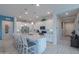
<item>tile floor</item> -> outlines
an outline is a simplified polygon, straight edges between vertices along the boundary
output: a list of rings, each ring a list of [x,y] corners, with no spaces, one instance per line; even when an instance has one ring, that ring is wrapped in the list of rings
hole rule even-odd
[[[47,44],[47,48],[43,54],[79,54],[79,49],[77,48],[70,47],[70,38],[69,37],[66,37],[60,40],[60,39],[57,45],[54,45],[52,43],[49,43]],[[0,47],[0,54],[18,54],[18,52],[16,51],[16,49],[13,48],[12,43],[9,42],[12,42],[12,40],[5,40],[5,42],[7,41],[9,41],[8,43],[5,43],[5,44],[8,44],[8,46],[6,48],[4,44],[4,47]],[[10,45],[9,45],[10,44]]]
[[[47,48],[45,52],[43,53],[46,54],[79,54],[79,49],[77,48],[71,47],[70,44],[70,38],[69,37],[65,37],[59,41],[57,45],[54,45],[49,43],[47,46]]]

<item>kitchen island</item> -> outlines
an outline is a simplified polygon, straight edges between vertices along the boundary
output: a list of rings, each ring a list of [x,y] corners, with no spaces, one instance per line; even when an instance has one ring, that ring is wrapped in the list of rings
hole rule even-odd
[[[19,41],[22,37],[23,38],[25,38],[29,40],[29,41],[35,43],[35,46],[30,50],[33,50],[35,54],[40,54],[44,52],[46,48],[46,44],[47,46],[46,42],[47,44],[46,37],[44,35],[32,34],[27,34],[29,35],[25,34],[19,34],[21,35],[18,34],[16,35]],[[18,37],[19,35],[20,37],[20,38]],[[31,44],[33,43],[29,43]],[[22,40],[23,40],[24,39],[22,39]],[[27,44],[27,43],[26,42],[26,44]]]

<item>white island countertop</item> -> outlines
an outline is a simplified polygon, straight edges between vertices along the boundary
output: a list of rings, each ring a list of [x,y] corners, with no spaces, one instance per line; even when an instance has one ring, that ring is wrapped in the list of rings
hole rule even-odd
[[[35,34],[16,34],[19,35],[22,37],[28,38],[33,41],[34,41],[38,40],[42,38],[47,38],[43,35]]]

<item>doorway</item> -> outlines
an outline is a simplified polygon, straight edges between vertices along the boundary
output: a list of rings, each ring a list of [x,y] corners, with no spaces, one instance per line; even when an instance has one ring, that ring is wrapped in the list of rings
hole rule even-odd
[[[13,22],[11,21],[2,21],[2,36],[3,44],[3,48],[6,50],[10,49],[9,48],[12,44],[12,40],[11,40],[13,32]]]
[[[71,36],[71,33],[74,29],[74,22],[64,22],[63,29],[64,36]]]

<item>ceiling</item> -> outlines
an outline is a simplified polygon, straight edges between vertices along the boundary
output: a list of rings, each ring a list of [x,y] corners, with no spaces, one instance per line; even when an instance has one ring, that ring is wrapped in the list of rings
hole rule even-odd
[[[57,16],[64,22],[74,22],[77,17],[77,15],[79,12],[79,8],[75,9],[73,9],[69,11],[67,11],[63,13],[62,13],[59,15]]]
[[[61,15],[62,16],[64,12],[69,12],[67,11],[73,10],[79,8],[79,5],[77,4],[42,4],[39,6],[34,5],[36,4],[0,4],[0,15],[14,16],[15,17],[26,20],[39,20],[46,16],[47,17],[51,16],[52,14]],[[28,14],[26,16],[25,13],[27,10]],[[50,15],[46,13],[50,12]],[[72,13],[74,14],[73,11]],[[37,18],[37,16],[38,16],[38,17]]]

